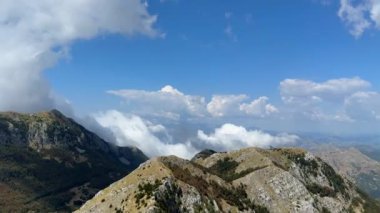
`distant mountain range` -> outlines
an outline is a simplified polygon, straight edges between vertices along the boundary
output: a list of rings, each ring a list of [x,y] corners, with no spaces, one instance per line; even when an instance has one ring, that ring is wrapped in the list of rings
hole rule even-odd
[[[333,168],[319,158],[304,150],[294,148],[272,149],[268,150],[255,148],[248,148],[240,150],[224,153],[207,150],[198,154],[190,161],[173,156],[155,158],[148,161],[124,178],[101,191],[92,199],[82,206],[76,213],[99,212],[147,212],[151,213],[160,212],[252,212],[261,213],[272,212],[276,213],[293,212],[380,212],[380,204],[364,194],[349,180],[335,172]]]
[[[139,149],[127,147],[122,148],[113,146],[54,109],[53,111],[33,114],[7,113],[0,113],[0,212],[26,212],[30,211],[41,212],[69,212],[78,208],[96,193],[113,182],[123,177],[148,159]]]

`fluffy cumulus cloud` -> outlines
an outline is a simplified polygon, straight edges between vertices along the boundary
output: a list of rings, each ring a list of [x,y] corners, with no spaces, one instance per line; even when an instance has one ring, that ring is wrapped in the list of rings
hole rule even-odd
[[[119,146],[132,146],[137,147],[150,157],[165,155],[174,155],[189,159],[202,149],[207,149],[211,148],[216,150],[221,151],[250,147],[259,147],[280,146],[295,143],[299,138],[295,135],[285,134],[273,135],[257,130],[248,130],[244,127],[231,124],[225,124],[215,130],[215,132],[208,135],[202,130],[198,130],[197,136],[192,138],[184,138],[178,141],[173,141],[165,126],[158,124],[154,124],[145,119],[135,115],[127,114],[114,110],[96,113],[93,118],[97,121],[100,126],[107,130],[107,134],[111,133],[113,137],[107,136]]]
[[[160,35],[152,26],[155,22],[157,17],[149,14],[145,3],[139,0],[67,0],[63,1],[55,0],[41,0],[37,1],[19,0],[2,0],[0,10],[0,38],[1,42],[0,49],[0,110],[32,111],[49,109],[62,104],[68,104],[63,100],[59,100],[50,87],[49,83],[43,78],[42,72],[53,65],[60,59],[68,55],[70,44],[77,40],[84,39],[90,39],[102,34],[108,34],[117,33],[127,35],[141,34],[153,37]]]
[[[238,114],[239,110],[239,105],[244,101],[248,99],[248,96],[244,95],[215,95],[207,105],[207,109],[210,114],[215,117],[221,117],[234,114]]]
[[[229,150],[238,149],[246,147],[258,147],[267,148],[270,146],[277,146],[288,145],[296,142],[299,138],[298,136],[294,135],[287,134],[273,135],[257,130],[247,130],[246,128],[227,123],[223,125],[219,128],[216,128],[214,132],[208,135],[201,130],[198,131],[198,137],[201,141],[205,142],[208,146],[218,150]]]
[[[186,158],[190,158],[198,151],[188,142],[182,142],[173,143],[168,135],[164,126],[160,125],[155,125],[135,115],[127,115],[115,110],[111,110],[106,112],[96,114],[94,117],[97,122],[104,128],[108,129],[114,134],[117,146],[132,146],[137,147],[143,151],[146,154],[151,157],[162,155],[175,155]]]
[[[343,22],[347,25],[351,34],[357,38],[361,36],[366,30],[373,28],[380,29],[380,0],[340,0],[340,8],[338,12],[338,15]]]
[[[246,95],[214,95],[208,103],[207,102],[205,97],[192,95],[186,95],[177,89],[168,85],[157,91],[135,90],[125,89],[127,90],[114,90],[108,91],[108,93],[121,97],[125,100],[126,107],[135,113],[142,115],[152,115],[169,118],[176,119],[183,117],[197,118],[212,117],[225,117],[242,116],[265,117],[278,112],[278,109],[274,106],[268,103],[268,97],[261,97],[255,100],[250,101],[250,98]]]
[[[122,97],[127,105],[133,112],[141,114],[151,114],[156,115],[162,117],[168,117],[174,119],[178,119],[182,115],[201,117],[206,113],[205,108],[206,103],[205,98],[200,96],[196,96],[186,95],[169,85],[168,85],[157,91],[133,90],[116,90],[108,91],[108,93],[121,97]]]
[[[207,104],[207,109],[210,114],[215,117],[241,116],[267,117],[280,111],[274,106],[268,103],[268,98],[264,96],[257,99],[250,101],[252,102],[247,102],[249,98],[247,95],[217,95],[212,97],[211,101]]]
[[[259,98],[249,103],[244,103],[240,104],[239,108],[240,110],[241,111],[248,115],[251,115],[259,117],[265,117],[279,112],[279,110],[274,106],[268,103],[269,98],[264,96],[263,97],[259,97]]]

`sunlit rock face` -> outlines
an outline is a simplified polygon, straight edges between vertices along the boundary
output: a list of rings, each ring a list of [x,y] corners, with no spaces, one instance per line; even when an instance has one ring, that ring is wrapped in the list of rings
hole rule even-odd
[[[301,149],[290,148],[286,149],[269,149],[249,148],[225,153],[218,153],[211,150],[205,150],[198,154],[190,161],[173,156],[155,158],[143,164],[133,172],[124,178],[101,191],[92,199],[83,205],[78,212],[214,212],[350,212],[364,212],[369,209],[380,209],[378,204],[357,190],[353,183],[336,173],[332,167],[317,157]]]

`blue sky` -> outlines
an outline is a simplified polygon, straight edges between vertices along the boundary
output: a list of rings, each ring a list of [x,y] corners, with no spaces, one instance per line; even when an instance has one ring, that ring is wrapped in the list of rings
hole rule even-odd
[[[63,1],[41,0],[37,2],[4,0],[0,4],[0,60],[0,111],[38,112],[57,108],[107,139],[122,146],[130,145],[139,147],[150,156],[165,154],[177,154],[186,158],[205,147],[223,150],[233,147],[283,145],[299,140],[297,134],[307,132],[337,135],[379,134],[380,118],[379,50],[380,44],[380,0],[297,0],[293,1],[267,0],[243,0],[239,1],[223,0],[162,0],[158,1],[126,0],[71,0]]]
[[[104,91],[112,89],[132,88],[136,89],[155,90],[169,84],[188,94],[199,94],[209,97],[213,94],[247,94],[254,97],[264,95],[268,96],[275,101],[279,101],[279,82],[287,78],[296,78],[320,81],[336,78],[358,76],[366,80],[379,79],[380,75],[378,68],[380,64],[378,57],[380,42],[379,34],[375,31],[368,32],[358,39],[349,34],[347,28],[337,15],[340,3],[336,2],[327,5],[307,0],[300,0],[289,2],[275,0],[255,1],[203,1],[199,0],[189,1],[164,1],[149,1],[149,13],[159,15],[155,28],[166,34],[166,38],[127,37],[120,35],[105,35],[92,40],[76,41],[71,47],[70,59],[62,61],[46,74],[57,92],[67,98],[83,112],[105,107],[105,102],[112,101]],[[231,25],[234,38],[226,34],[225,29]],[[379,85],[374,81],[373,86],[378,89]],[[84,92],[88,98],[83,98]]]

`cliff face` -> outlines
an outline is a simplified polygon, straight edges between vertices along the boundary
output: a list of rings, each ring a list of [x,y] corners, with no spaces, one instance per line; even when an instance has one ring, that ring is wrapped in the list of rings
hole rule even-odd
[[[32,114],[6,113],[0,113],[0,209],[5,212],[25,212],[29,210],[44,212],[51,211],[69,211],[77,209],[82,203],[89,199],[97,192],[111,183],[123,177],[147,159],[145,155],[137,149],[128,147],[122,148],[112,146],[94,134],[59,112],[55,111]]]
[[[146,162],[133,172],[121,180],[101,191],[92,199],[82,206],[78,212],[280,212],[380,212],[380,207],[377,203],[358,191],[350,181],[337,174],[332,167],[313,155],[301,149],[276,149],[268,150],[252,148],[225,153],[216,153],[210,150],[205,151],[197,155],[190,161],[181,159],[173,156],[156,158]]]

